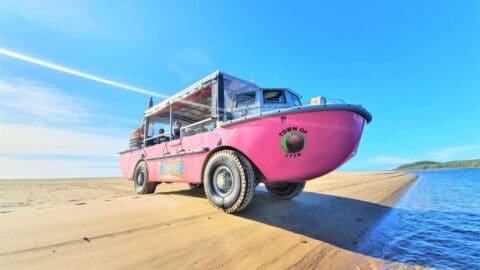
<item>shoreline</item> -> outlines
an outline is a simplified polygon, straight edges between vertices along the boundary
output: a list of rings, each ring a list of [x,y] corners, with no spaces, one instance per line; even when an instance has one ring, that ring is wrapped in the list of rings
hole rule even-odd
[[[340,173],[330,174],[307,183],[304,193],[295,199],[288,201],[274,199],[260,186],[257,190],[251,207],[236,215],[223,214],[210,207],[202,191],[189,189],[187,184],[161,184],[154,195],[142,196],[133,195],[131,182],[126,180],[99,179],[95,180],[62,180],[0,181],[0,217],[1,227],[0,268],[129,268],[133,267],[178,269],[203,268],[315,268],[326,269],[347,267],[351,268],[368,269],[375,265],[382,265],[383,261],[356,252],[356,248],[367,233],[371,231],[418,177],[404,172]]]
[[[388,267],[395,269],[395,268],[404,269],[412,266],[403,263],[391,262],[381,259],[377,258],[373,258],[368,256],[356,254],[348,254],[345,260],[347,263],[341,265],[341,268],[348,267],[354,265],[361,269],[384,269],[388,263]],[[413,177],[412,181],[401,187],[389,196],[385,196],[385,203],[389,206],[393,208],[413,184],[418,180],[420,176],[412,173],[407,173]],[[371,226],[361,238],[359,243],[363,243],[368,235],[374,230],[383,219],[392,209],[389,209],[383,216],[376,220],[373,226]],[[416,266],[415,270],[422,267]]]
[[[421,169],[414,169],[398,170],[394,170],[392,171],[405,172],[418,172],[433,171],[450,170],[456,170],[473,169],[480,169],[480,167],[457,167],[455,168],[439,168]]]
[[[410,269],[410,267],[418,267],[414,269],[421,269],[421,267],[397,262],[392,262],[377,258],[372,257],[367,254],[358,254],[356,248],[350,249],[338,248],[336,249],[329,250],[321,257],[323,258],[327,256],[329,257],[328,263],[321,259],[313,264],[310,262],[306,264],[302,262],[296,265],[295,269],[302,269],[306,268],[311,269],[383,269],[388,265],[389,269]],[[392,209],[410,187],[418,180],[419,176],[415,174],[400,171],[396,171],[397,173],[401,173],[408,178],[404,185],[399,185],[397,189],[390,190],[377,199],[377,203],[387,207],[385,211],[381,210],[380,211],[374,210],[372,215],[369,209],[360,214],[364,218],[357,231],[361,232],[357,240],[355,240],[355,246],[362,243],[368,235],[370,233],[375,229],[382,220]]]

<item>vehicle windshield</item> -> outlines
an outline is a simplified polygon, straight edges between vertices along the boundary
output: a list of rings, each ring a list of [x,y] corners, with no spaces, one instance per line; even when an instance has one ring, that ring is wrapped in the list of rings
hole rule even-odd
[[[276,90],[263,90],[264,103],[284,103],[286,102],[284,90],[278,89],[274,89]]]
[[[294,94],[289,91],[288,94],[288,95],[293,106],[300,106],[302,105],[300,99],[297,95]]]
[[[256,92],[250,92],[246,93],[242,93],[237,95],[236,100],[236,107],[246,107],[250,106],[255,105],[256,101]]]
[[[256,103],[255,92],[260,89],[258,86],[251,82],[246,81],[224,74],[223,78],[224,90],[225,95],[224,98],[224,107],[227,112],[231,112],[235,110],[236,107],[246,106],[250,106]]]

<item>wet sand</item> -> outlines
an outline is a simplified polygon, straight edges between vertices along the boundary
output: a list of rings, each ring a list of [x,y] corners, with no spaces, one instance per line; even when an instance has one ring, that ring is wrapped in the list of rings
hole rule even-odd
[[[364,235],[375,226],[415,179],[415,176],[401,172],[381,172],[377,173],[334,173],[307,183],[306,190],[298,197],[287,202],[270,197],[262,185],[258,187],[252,205],[240,214],[228,215],[217,211],[208,204],[202,190],[190,190],[186,184],[160,184],[154,195],[138,196],[133,194],[132,182],[120,179],[0,181],[0,269],[131,269],[137,267],[141,269],[359,269],[375,269],[393,265],[403,268],[410,266],[387,262],[356,252],[356,248]]]

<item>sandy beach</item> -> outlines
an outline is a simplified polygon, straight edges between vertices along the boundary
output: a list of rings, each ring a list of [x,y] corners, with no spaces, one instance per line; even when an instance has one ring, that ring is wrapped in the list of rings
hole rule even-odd
[[[397,262],[387,262],[356,252],[356,247],[366,233],[373,228],[415,180],[416,176],[399,172],[379,172],[375,173],[333,173],[313,181],[307,182],[306,190],[298,197],[287,202],[270,197],[262,185],[258,187],[252,205],[246,210],[236,215],[228,215],[215,210],[210,206],[201,189],[191,191],[186,184],[160,184],[154,195],[138,196],[133,193],[132,182],[120,178],[102,179],[0,181],[0,269],[131,269],[136,267],[140,269],[377,269]]]

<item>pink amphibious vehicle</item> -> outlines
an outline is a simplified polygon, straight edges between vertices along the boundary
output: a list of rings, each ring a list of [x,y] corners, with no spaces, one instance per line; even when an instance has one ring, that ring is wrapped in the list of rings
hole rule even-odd
[[[145,111],[142,128],[132,133],[129,149],[120,153],[120,167],[124,175],[134,182],[135,191],[139,194],[153,193],[157,185],[163,182],[180,182],[189,183],[191,188],[203,188],[210,203],[215,207],[230,214],[246,208],[252,200],[256,186],[263,182],[271,195],[283,199],[289,199],[301,193],[307,181],[331,172],[353,157],[356,153],[364,126],[373,118],[361,105],[328,104],[324,98],[311,99],[313,104],[301,105],[300,95],[290,89],[282,88],[262,88],[253,83],[216,71],[188,88],[150,108]]]

